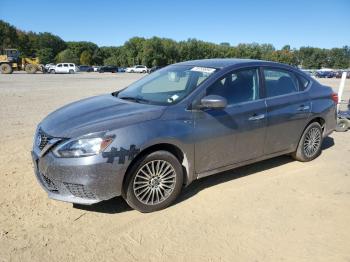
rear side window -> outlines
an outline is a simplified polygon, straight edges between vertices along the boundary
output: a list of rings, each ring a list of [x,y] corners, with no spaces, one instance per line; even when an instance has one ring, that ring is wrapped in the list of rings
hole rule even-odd
[[[277,69],[264,69],[265,87],[266,97],[272,97],[286,94],[293,93],[298,91],[298,80],[294,74],[288,71]]]
[[[307,89],[308,86],[310,81],[304,77],[299,75],[298,74],[299,83],[299,87],[300,91],[305,91],[303,90]]]

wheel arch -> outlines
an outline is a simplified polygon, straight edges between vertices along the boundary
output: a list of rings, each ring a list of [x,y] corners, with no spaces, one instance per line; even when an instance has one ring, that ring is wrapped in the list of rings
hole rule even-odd
[[[182,166],[183,170],[184,178],[183,176],[184,181],[184,185],[186,185],[191,182],[191,181],[189,177],[190,173],[189,168],[189,163],[186,154],[176,145],[169,143],[158,143],[160,144],[155,144],[147,147],[142,150],[130,163],[127,168],[123,179],[122,188],[122,192],[124,193],[125,191],[125,187],[127,183],[127,181],[130,175],[130,169],[143,157],[154,152],[162,150],[162,151],[166,151],[174,155],[179,161]]]
[[[325,126],[326,122],[325,119],[319,116],[317,117],[315,117],[310,120],[305,127],[304,130],[312,123],[315,122],[319,123],[321,125],[322,131],[323,133],[325,130]]]

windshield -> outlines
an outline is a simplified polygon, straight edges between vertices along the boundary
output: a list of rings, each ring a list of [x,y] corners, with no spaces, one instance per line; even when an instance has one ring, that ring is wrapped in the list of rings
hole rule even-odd
[[[214,73],[216,69],[212,68],[189,66],[173,65],[174,66],[169,66],[155,72],[147,76],[132,84],[118,94],[118,98],[142,103],[146,103],[162,105],[167,105],[174,104],[180,101],[184,98],[197,87],[213,73]]]

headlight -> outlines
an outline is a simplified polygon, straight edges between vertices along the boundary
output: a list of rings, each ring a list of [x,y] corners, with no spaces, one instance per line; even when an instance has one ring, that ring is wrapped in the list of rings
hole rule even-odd
[[[88,156],[97,155],[109,146],[113,140],[113,137],[83,137],[76,139],[72,139],[60,144],[53,150],[53,154],[57,157],[69,158],[84,157]]]

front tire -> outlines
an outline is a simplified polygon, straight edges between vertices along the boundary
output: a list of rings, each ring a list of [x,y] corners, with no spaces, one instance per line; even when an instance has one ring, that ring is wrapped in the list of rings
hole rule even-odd
[[[178,159],[172,154],[166,151],[157,151],[143,157],[138,161],[135,164],[127,175],[127,182],[125,186],[125,193],[124,197],[127,203],[133,208],[141,212],[145,213],[157,211],[168,207],[177,197],[181,191],[183,183],[183,169]]]
[[[25,64],[25,69],[26,73],[30,74],[34,74],[36,73],[38,69],[36,65],[31,64],[27,64],[26,66]]]
[[[298,145],[297,149],[293,154],[292,152],[292,157],[296,160],[303,162],[307,162],[312,160],[316,158],[320,155],[322,150],[321,148],[323,140],[322,129],[321,125],[317,122],[313,122],[304,130],[303,135],[302,135]]]
[[[2,74],[12,74],[13,70],[13,69],[10,64],[5,63],[0,65],[0,70]]]

